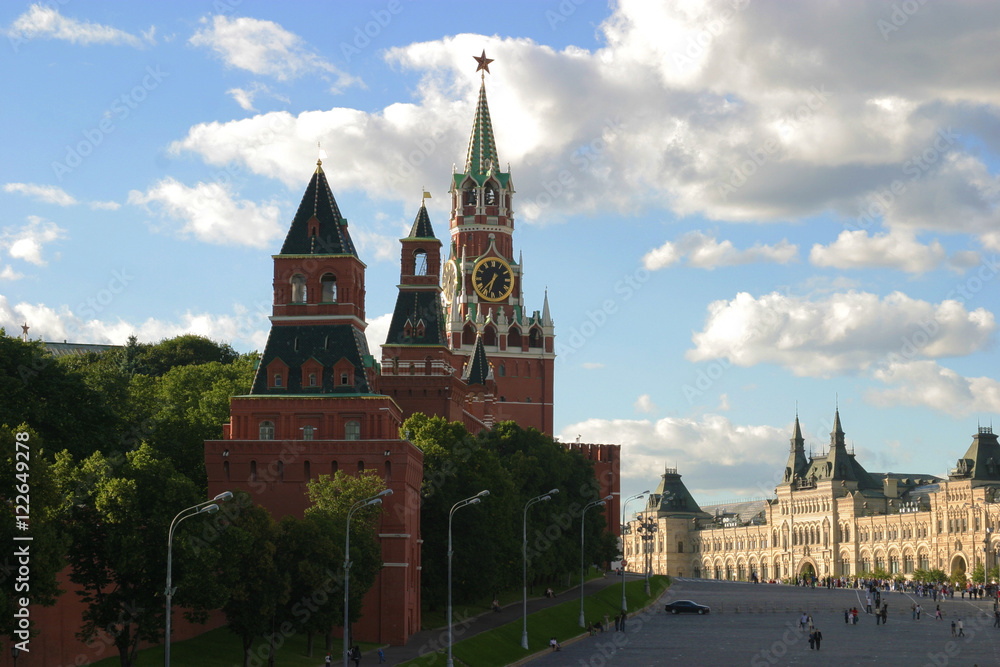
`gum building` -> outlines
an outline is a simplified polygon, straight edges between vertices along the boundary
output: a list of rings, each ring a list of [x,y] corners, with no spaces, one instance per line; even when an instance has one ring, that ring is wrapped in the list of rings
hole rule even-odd
[[[683,577],[735,580],[795,578],[801,576],[853,576],[880,569],[894,576],[911,576],[916,569],[940,569],[950,575],[958,571],[968,576],[980,564],[988,570],[1000,564],[1000,446],[992,427],[979,427],[969,447],[946,476],[868,472],[846,446],[838,409],[827,450],[820,455],[807,457],[797,416],[786,463],[773,498],[700,507],[686,489],[676,469],[666,469],[656,490],[647,497],[645,507],[627,524],[624,542],[629,571],[643,572],[650,566],[653,572]]]

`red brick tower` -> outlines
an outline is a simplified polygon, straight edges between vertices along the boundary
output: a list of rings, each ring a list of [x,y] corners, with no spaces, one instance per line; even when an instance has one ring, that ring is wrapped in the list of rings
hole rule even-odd
[[[494,388],[485,375],[481,378],[482,386],[470,387],[462,367],[470,368],[465,358],[448,347],[444,329],[445,311],[439,284],[441,242],[435,237],[427,210],[422,202],[409,234],[401,240],[401,270],[399,291],[386,341],[382,346],[382,362],[380,386],[384,393],[394,398],[403,410],[404,419],[416,412],[444,417],[451,421],[460,421],[473,433],[492,426],[492,412],[485,409],[488,402],[491,407]],[[489,371],[484,351],[481,364]]]
[[[493,405],[494,421],[513,420],[551,435],[553,431],[554,324],[550,316],[546,294],[541,310],[527,311],[523,296],[523,265],[519,255],[515,260],[512,237],[514,228],[513,185],[509,170],[501,171],[486,97],[484,73],[464,170],[453,174],[451,186],[450,252],[441,274],[441,284],[447,308],[445,327],[447,342],[452,351],[470,358],[480,340],[491,365],[497,393]],[[477,57],[479,68],[488,72],[489,59]]]
[[[385,500],[380,534],[384,566],[363,604],[363,618],[354,628],[358,640],[402,644],[420,627],[420,488],[423,472],[421,451],[398,436],[403,412],[394,400],[378,391],[379,372],[365,339],[365,266],[359,258],[319,162],[279,254],[274,256],[274,298],[271,330],[249,395],[231,398],[231,422],[224,427],[224,440],[206,442],[205,454],[210,497],[224,490],[245,489],[277,518],[287,515],[301,516],[307,506],[306,481],[339,470],[354,474],[375,469],[395,492]]]

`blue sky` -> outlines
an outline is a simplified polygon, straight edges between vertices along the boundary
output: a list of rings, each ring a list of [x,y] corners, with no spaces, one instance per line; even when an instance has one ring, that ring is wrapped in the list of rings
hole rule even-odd
[[[148,342],[185,332],[204,334],[242,350],[261,349],[269,325],[271,265],[323,145],[325,169],[367,269],[368,340],[377,351],[395,299],[400,238],[412,222],[424,187],[438,237],[447,234],[446,192],[452,164],[463,162],[479,84],[472,55],[493,57],[487,88],[500,160],[510,163],[517,192],[515,246],[523,253],[527,307],[540,308],[547,288],[557,333],[556,430],[561,439],[623,444],[623,492],[654,486],[664,465],[677,467],[701,503],[769,493],[785,459],[797,404],[808,447],[824,450],[838,400],[846,436],[869,471],[944,474],[965,451],[977,426],[1000,415],[996,312],[1000,282],[999,73],[995,63],[1000,7],[991,3],[645,2],[521,2],[490,6],[464,2],[271,3],[219,1],[163,3],[95,2],[6,3],[0,8],[3,151],[0,175],[0,326],[47,340],[122,343],[132,332]]]

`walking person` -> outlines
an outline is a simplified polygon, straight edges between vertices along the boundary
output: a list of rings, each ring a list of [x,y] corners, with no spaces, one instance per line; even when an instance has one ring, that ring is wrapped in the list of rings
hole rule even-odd
[[[810,650],[816,649],[815,648],[815,631],[810,631],[808,637],[809,646]]]
[[[1000,610],[996,609],[995,608],[994,613],[995,619],[993,627],[996,627],[1000,628]]]
[[[957,621],[957,628],[958,634],[957,636],[963,637],[965,636],[964,631],[964,625],[963,621],[960,617]]]
[[[385,661],[384,650],[381,648],[378,649],[379,664],[383,664]]]
[[[355,667],[359,667],[361,658],[361,651],[359,645],[354,645],[350,652],[350,658],[355,662]]]
[[[326,657],[325,658],[325,663],[324,663],[326,667],[330,667],[332,665],[332,661],[331,654],[327,653]]]
[[[920,620],[922,609],[920,604],[917,604],[916,609],[916,620]]]
[[[822,634],[817,627],[814,632],[815,643],[817,652],[820,648],[822,638]]]

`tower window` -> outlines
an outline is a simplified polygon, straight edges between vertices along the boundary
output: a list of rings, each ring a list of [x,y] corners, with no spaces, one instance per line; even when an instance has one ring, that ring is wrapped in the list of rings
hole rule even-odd
[[[291,277],[292,294],[291,303],[305,303],[307,299],[307,294],[306,281],[304,276],[300,274],[296,274]]]
[[[273,440],[275,436],[275,427],[273,421],[262,421],[259,425],[259,440]]]
[[[476,191],[473,187],[469,189],[464,191],[464,205],[469,206],[475,206],[477,203],[477,196]]]
[[[356,420],[350,420],[345,425],[345,440],[360,440],[360,423]]]
[[[303,440],[310,441],[314,439],[314,435],[315,427],[311,425],[307,425],[302,427]]]
[[[498,369],[498,374],[501,378],[506,376],[506,368],[505,363],[501,362]]]
[[[332,274],[327,273],[321,277],[321,301],[325,303],[332,303],[337,301],[337,290],[336,277]]]
[[[422,249],[417,249],[414,254],[414,258],[415,262],[414,267],[414,275],[419,276],[423,276],[427,275],[427,270],[428,266],[427,259],[427,253]]]
[[[490,206],[496,205],[497,201],[497,194],[493,184],[488,184],[485,190],[484,197],[485,205]]]

